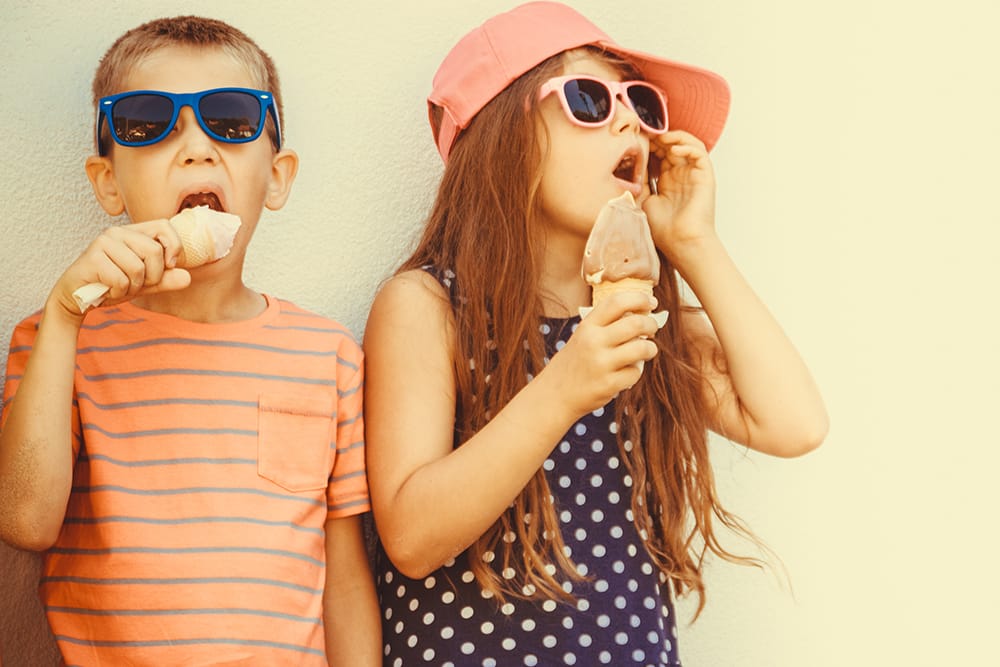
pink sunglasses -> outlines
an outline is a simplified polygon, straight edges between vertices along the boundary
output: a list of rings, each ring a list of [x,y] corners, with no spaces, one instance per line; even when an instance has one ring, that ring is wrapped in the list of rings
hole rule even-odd
[[[581,75],[567,75],[550,79],[541,86],[538,97],[539,101],[553,93],[557,94],[563,110],[570,121],[581,127],[600,127],[610,122],[614,115],[616,100],[620,98],[628,108],[635,112],[643,129],[652,134],[661,134],[667,131],[668,121],[665,94],[658,88],[644,81],[608,81],[594,77]]]

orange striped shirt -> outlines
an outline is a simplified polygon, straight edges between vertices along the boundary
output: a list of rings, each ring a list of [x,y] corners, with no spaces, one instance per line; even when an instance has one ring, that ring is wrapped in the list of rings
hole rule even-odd
[[[337,323],[271,297],[265,312],[250,321],[214,324],[195,323],[121,304],[88,312],[78,338],[73,408],[75,461],[73,487],[61,533],[45,559],[40,595],[67,664],[215,664],[326,665],[323,620],[326,520],[360,513],[370,509],[364,468],[362,351],[350,333]],[[13,333],[4,395],[4,421],[29,356],[39,320],[38,314],[23,321]]]

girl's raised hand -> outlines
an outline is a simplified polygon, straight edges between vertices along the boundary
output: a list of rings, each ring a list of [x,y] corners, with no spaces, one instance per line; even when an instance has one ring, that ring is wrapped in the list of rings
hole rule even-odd
[[[654,241],[659,249],[672,260],[685,244],[714,234],[715,181],[713,168],[704,144],[691,134],[681,131],[670,131],[650,139],[650,154],[659,159],[659,173],[657,179],[657,194],[649,193],[642,206],[648,217]]]
[[[537,379],[553,383],[553,389],[567,408],[572,411],[572,421],[605,405],[621,391],[635,385],[641,374],[639,362],[651,360],[657,353],[657,346],[651,339],[657,331],[657,324],[649,314],[656,305],[655,300],[638,291],[624,291],[610,296],[595,307],[581,322],[564,347],[555,354]]]
[[[73,296],[74,290],[91,283],[100,283],[110,287],[104,302],[109,304],[131,299],[141,293],[150,293],[186,288],[190,283],[190,275],[185,269],[173,268],[182,249],[181,239],[165,219],[109,227],[102,232],[60,277],[49,298],[50,303],[54,301],[68,314],[76,318],[83,317]]]

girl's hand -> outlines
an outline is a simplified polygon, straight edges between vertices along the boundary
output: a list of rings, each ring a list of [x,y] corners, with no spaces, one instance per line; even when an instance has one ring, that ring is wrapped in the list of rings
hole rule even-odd
[[[681,131],[671,131],[660,135],[654,135],[650,142],[651,163],[659,159],[659,172],[657,180],[657,194],[651,193],[642,206],[647,215],[655,244],[673,262],[685,245],[714,235],[715,178],[713,168],[704,144],[691,134]]]
[[[74,290],[91,283],[100,283],[109,287],[104,303],[110,304],[131,299],[138,295],[186,288],[190,283],[190,275],[186,270],[173,268],[182,249],[181,239],[165,219],[110,227],[104,230],[61,276],[49,297],[49,303],[58,305],[63,312],[75,318],[83,319],[73,295]]]
[[[657,353],[656,344],[650,339],[656,334],[657,324],[649,314],[656,306],[655,300],[638,291],[625,291],[613,295],[601,302],[583,319],[564,347],[554,355],[537,379],[553,383],[553,390],[567,408],[572,411],[570,421],[604,406],[622,390],[629,388],[637,382],[641,374],[638,362],[651,360]]]

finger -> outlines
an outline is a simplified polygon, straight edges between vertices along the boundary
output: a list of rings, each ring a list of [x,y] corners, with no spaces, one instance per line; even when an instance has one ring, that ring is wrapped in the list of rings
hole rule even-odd
[[[594,308],[593,312],[584,320],[599,326],[606,326],[621,319],[627,313],[647,312],[656,307],[656,299],[643,291],[629,289],[611,294],[600,301]]]
[[[629,313],[616,322],[607,327],[609,344],[621,346],[638,338],[654,338],[659,328],[654,318],[649,313]]]
[[[191,278],[190,274],[187,270],[179,268],[171,268],[163,272],[162,278],[158,283],[144,287],[142,291],[143,294],[151,294],[184,289],[189,286],[191,282]]]
[[[119,242],[139,259],[143,264],[142,276],[136,275],[132,277],[138,287],[157,284],[160,280],[166,267],[165,248],[157,239],[149,236],[131,225],[117,228],[113,235]]]
[[[686,145],[699,147],[704,150],[705,145],[699,138],[692,134],[681,130],[672,130],[660,135],[658,135],[655,140],[657,144],[667,147],[675,145]]]
[[[169,268],[173,268],[178,260],[183,249],[180,237],[175,228],[165,218],[128,225],[127,227],[157,241],[161,246],[163,250],[164,263]]]

